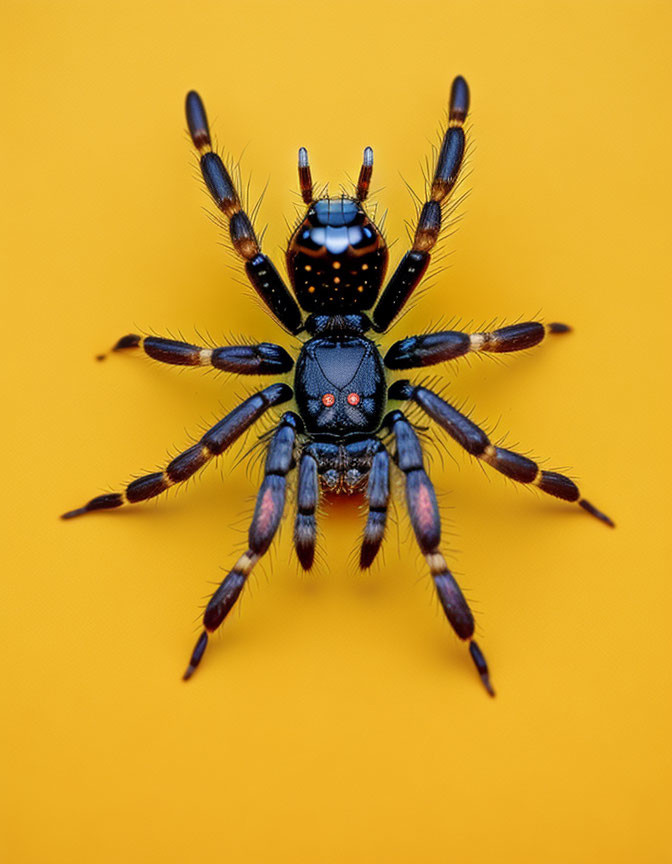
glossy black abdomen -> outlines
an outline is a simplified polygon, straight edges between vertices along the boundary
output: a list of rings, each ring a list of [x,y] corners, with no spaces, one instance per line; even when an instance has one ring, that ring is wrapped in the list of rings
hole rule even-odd
[[[386,384],[381,357],[374,343],[369,339],[359,336],[344,336],[340,338],[318,336],[305,343],[297,360],[295,379],[295,395],[299,411],[309,433],[317,434],[321,433],[340,438],[357,433],[372,433],[379,429],[386,406]]]
[[[291,238],[287,252],[287,265],[289,277],[300,306],[306,311],[332,314],[369,309],[375,304],[386,270],[388,255],[384,240],[375,224],[369,219],[360,202],[348,197],[319,199],[310,205],[305,216]]]

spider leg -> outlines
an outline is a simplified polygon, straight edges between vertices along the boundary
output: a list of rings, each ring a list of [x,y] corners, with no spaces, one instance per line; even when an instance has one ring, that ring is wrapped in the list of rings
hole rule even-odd
[[[297,432],[302,430],[302,420],[292,412],[286,412],[282,417],[268,448],[263,481],[258,494],[254,513],[248,535],[248,549],[239,559],[210,599],[203,617],[204,629],[197,642],[182,679],[188,680],[200,662],[207,645],[208,635],[220,626],[238,599],[254,566],[269,548],[282,518],[285,502],[286,476],[294,465],[294,448]]]
[[[207,187],[215,203],[228,220],[231,239],[235,251],[245,262],[245,270],[252,285],[271,312],[283,326],[293,333],[299,332],[303,327],[300,309],[268,256],[261,252],[258,240],[248,216],[242,208],[239,196],[221,158],[212,149],[210,135],[205,108],[199,95],[191,90],[186,96],[186,111],[187,121],[192,140],[200,155],[200,168]]]
[[[415,368],[433,365],[459,357],[471,352],[480,352],[507,353],[526,349],[536,346],[549,334],[565,333],[571,329],[566,325],[557,323],[545,325],[539,322],[526,322],[500,328],[490,332],[482,332],[470,334],[459,331],[442,331],[408,337],[394,343],[387,352],[384,359],[385,366],[390,369],[402,369]]]
[[[381,445],[381,449],[374,455],[369,475],[366,495],[368,500],[368,512],[360,554],[360,568],[365,569],[371,566],[381,546],[385,531],[390,493],[389,473],[390,469],[389,456],[386,449]]]
[[[220,370],[240,374],[275,374],[287,372],[293,368],[294,362],[286,350],[280,346],[272,343],[262,343],[250,345],[232,345],[213,348],[205,348],[188,343],[154,336],[143,337],[137,334],[129,334],[119,339],[111,350],[116,352],[129,349],[140,348],[151,358],[166,364],[189,366],[210,366]]]
[[[484,431],[451,405],[427,388],[413,385],[408,381],[400,380],[391,385],[388,394],[390,399],[412,400],[451,435],[454,440],[467,451],[508,477],[523,484],[533,484],[547,494],[571,502],[577,502],[584,510],[609,526],[614,528],[614,522],[581,496],[579,489],[571,479],[560,473],[540,469],[536,462],[518,453],[493,445]]]
[[[424,468],[422,450],[416,433],[401,411],[396,410],[389,413],[384,423],[392,430],[396,444],[396,460],[405,477],[406,503],[412,526],[419,546],[428,564],[441,605],[451,625],[460,639],[469,641],[469,650],[486,690],[491,696],[495,695],[490,681],[488,668],[482,653],[473,639],[474,627],[473,615],[456,581],[448,569],[445,559],[438,547],[441,539],[441,525],[434,488]]]
[[[297,495],[297,511],[295,520],[293,540],[296,552],[302,568],[307,571],[311,569],[314,560],[317,532],[315,513],[318,505],[319,497],[318,464],[312,453],[304,451],[300,459]]]
[[[119,507],[127,503],[135,503],[155,497],[177,483],[185,481],[214,457],[220,455],[229,447],[257,420],[269,409],[292,398],[293,391],[287,384],[275,383],[248,398],[205,433],[197,443],[174,458],[164,470],[141,477],[130,483],[123,492],[103,494],[92,499],[82,507],[64,513],[61,518],[70,519],[94,511]]]
[[[379,332],[386,330],[399,313],[422,278],[430,262],[430,254],[439,236],[442,220],[442,204],[448,197],[457,181],[465,150],[465,136],[463,128],[469,105],[469,91],[465,79],[458,75],[453,81],[450,100],[449,125],[445,133],[439,154],[431,187],[429,200],[425,202],[420,213],[412,248],[404,256],[389,280],[373,312],[373,327]]]

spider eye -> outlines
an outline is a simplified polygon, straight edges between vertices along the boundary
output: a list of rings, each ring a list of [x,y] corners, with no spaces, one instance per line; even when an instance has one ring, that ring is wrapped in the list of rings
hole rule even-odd
[[[327,407],[333,406],[335,402],[335,395],[331,393],[327,393],[322,396],[322,403]]]
[[[360,398],[359,394],[353,392],[347,395],[347,401],[350,405],[355,406],[359,404]]]

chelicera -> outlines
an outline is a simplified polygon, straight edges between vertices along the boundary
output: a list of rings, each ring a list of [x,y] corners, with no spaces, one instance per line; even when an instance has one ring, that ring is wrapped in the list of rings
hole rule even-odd
[[[271,408],[293,402],[294,407],[280,415],[267,442],[264,474],[248,536],[248,547],[210,599],[203,617],[203,627],[183,678],[189,679],[202,659],[210,633],[216,630],[236,603],[256,562],[268,551],[285,509],[288,473],[298,472],[293,541],[300,564],[308,571],[313,565],[316,542],[316,514],[322,493],[365,493],[369,507],[360,552],[360,567],[371,567],[384,537],[390,493],[391,461],[403,474],[406,506],[417,542],[429,568],[442,607],[456,634],[466,643],[487,693],[494,694],[484,656],[474,639],[474,617],[441,552],[441,526],[435,492],[425,468],[420,439],[402,409],[405,402],[419,407],[467,452],[512,479],[579,506],[609,526],[613,522],[582,497],[575,483],[565,475],[541,469],[532,459],[493,444],[483,430],[429,388],[389,373],[439,364],[473,352],[511,352],[534,347],[548,335],[567,332],[568,326],[531,321],[486,332],[437,331],[408,337],[394,343],[383,357],[370,333],[382,334],[391,326],[422,279],[441,230],[445,206],[457,181],[465,152],[464,124],[470,103],[466,80],[457,76],[452,85],[448,124],[437,159],[428,198],[419,212],[413,243],[386,282],[388,251],[381,232],[365,209],[373,168],[373,151],[367,146],[353,197],[315,197],[306,149],[298,150],[299,185],[306,210],[288,245],[286,261],[292,294],[261,246],[230,176],[212,145],[204,105],[193,90],[186,97],[187,122],[207,188],[228,225],[233,248],[243,262],[248,279],[279,325],[303,340],[296,360],[280,345],[266,343],[208,348],[168,339],[131,334],[120,339],[113,350],[139,349],[161,363],[208,367],[244,375],[288,375],[294,369],[293,383],[273,383],[248,397],[161,471],[134,480],[121,492],[102,495],[63,515],[68,518],[150,499],[189,477],[228,448]]]

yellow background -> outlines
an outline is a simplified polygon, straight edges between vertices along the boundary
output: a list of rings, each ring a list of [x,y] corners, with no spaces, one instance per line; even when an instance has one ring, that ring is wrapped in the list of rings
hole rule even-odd
[[[670,240],[670,4],[653,2],[425,3],[134,3],[4,2],[2,9],[2,366],[4,383],[2,641],[2,857],[7,862],[263,862],[670,862],[669,420]],[[404,519],[390,533],[382,566],[359,576],[351,558],[362,524],[358,511],[338,506],[321,521],[319,572],[303,578],[290,554],[290,524],[188,687],[179,680],[196,635],[199,605],[243,547],[258,471],[232,470],[239,447],[183,492],[158,503],[63,524],[57,514],[156,465],[254,385],[117,355],[98,365],[92,358],[125,332],[240,334],[291,344],[237,282],[236,266],[207,217],[183,120],[183,94],[193,86],[203,93],[217,141],[241,163],[255,199],[269,181],[258,224],[269,224],[264,246],[280,261],[296,196],[296,148],[308,146],[316,179],[336,186],[357,173],[363,145],[376,148],[374,185],[397,261],[414,208],[402,179],[422,191],[421,167],[444,117],[451,78],[459,71],[472,88],[470,197],[436,285],[385,342],[454,315],[474,324],[542,315],[573,324],[576,332],[501,363],[478,359],[439,370],[453,398],[554,468],[570,466],[586,495],[619,523],[613,533],[572,506],[515,487],[449,445],[450,456],[431,464],[446,519],[445,546],[474,609],[499,697],[486,698],[464,649],[443,619]]]

